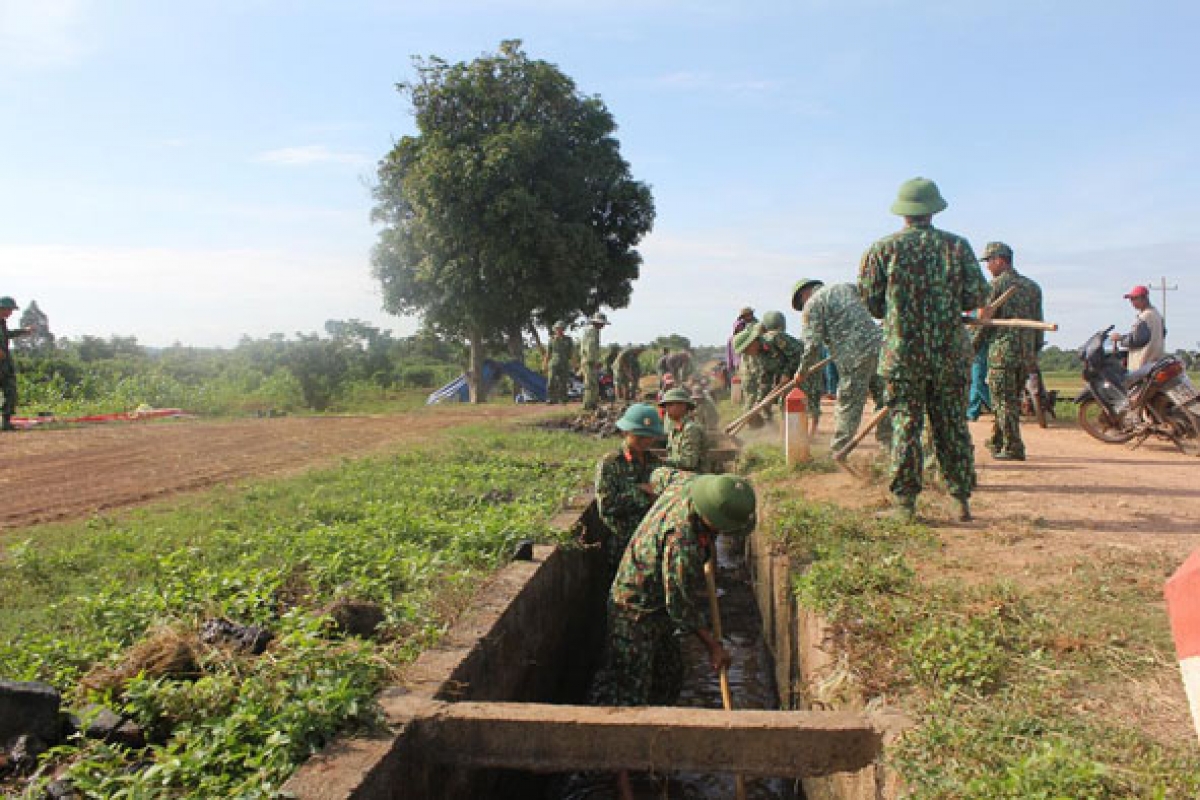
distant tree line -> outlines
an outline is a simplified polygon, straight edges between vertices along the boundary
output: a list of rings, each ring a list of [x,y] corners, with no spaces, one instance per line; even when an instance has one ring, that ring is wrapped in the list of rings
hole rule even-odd
[[[233,349],[203,348],[178,344],[165,348],[147,348],[131,336],[59,338],[51,332],[49,319],[34,301],[23,312],[20,323],[34,332],[11,343],[17,359],[22,414],[42,410],[60,413],[128,410],[142,404],[158,407],[183,407],[196,412],[234,413],[264,409],[323,411],[358,406],[373,397],[381,398],[388,390],[437,387],[460,373],[466,360],[465,346],[425,331],[403,338],[359,320],[327,321],[324,334],[298,333],[292,339],[279,332],[261,340],[244,337]]]

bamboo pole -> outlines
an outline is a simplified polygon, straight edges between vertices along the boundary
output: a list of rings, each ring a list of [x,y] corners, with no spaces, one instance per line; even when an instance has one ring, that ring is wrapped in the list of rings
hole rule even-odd
[[[712,555],[705,563],[704,570],[709,599],[711,621],[714,636],[718,642],[722,639],[721,619],[716,584],[716,569],[715,540]],[[733,707],[727,669],[722,666],[719,672],[719,680],[723,706],[726,711],[732,711]],[[744,780],[742,774],[735,774],[735,788],[736,800],[746,800],[746,792]]]
[[[1008,319],[997,319],[985,320],[968,317],[963,317],[964,324],[975,327],[996,327],[1017,328],[1050,331],[1057,331],[1059,326],[1055,323],[1034,320],[1014,318]]]
[[[849,453],[872,431],[876,428],[888,411],[886,407],[877,411],[868,422],[846,445],[833,455],[833,459],[838,463],[844,462]]]
[[[822,368],[832,360],[828,357],[823,359],[800,375],[776,387],[761,401],[748,411],[728,424],[724,430],[726,434],[733,435],[742,428],[756,415],[769,406],[785,392],[789,391],[819,369]]]

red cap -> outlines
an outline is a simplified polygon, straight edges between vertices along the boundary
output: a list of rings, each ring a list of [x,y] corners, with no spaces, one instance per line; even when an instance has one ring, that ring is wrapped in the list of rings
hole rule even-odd
[[[1139,285],[1132,288],[1129,293],[1125,294],[1124,298],[1128,299],[1136,297],[1149,297],[1149,289],[1143,285]]]

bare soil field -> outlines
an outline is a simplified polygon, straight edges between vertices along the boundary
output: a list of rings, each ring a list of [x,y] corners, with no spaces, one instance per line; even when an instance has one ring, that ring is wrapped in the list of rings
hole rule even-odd
[[[233,420],[178,419],[116,423],[4,433],[0,441],[0,531],[22,526],[81,517],[253,478],[291,474],[349,458],[395,450],[406,444],[421,443],[454,426],[498,420],[530,417],[545,413],[545,407],[511,404],[448,406],[392,415],[299,417]]]

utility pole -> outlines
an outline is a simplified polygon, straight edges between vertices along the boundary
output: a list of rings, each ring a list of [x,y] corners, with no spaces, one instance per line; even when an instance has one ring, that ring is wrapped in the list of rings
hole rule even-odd
[[[1161,314],[1164,319],[1166,318],[1167,305],[1166,302],[1166,292],[1171,291],[1178,290],[1178,285],[1170,286],[1166,284],[1165,276],[1160,278],[1161,284],[1158,286],[1151,285],[1147,287],[1151,290],[1157,290],[1162,292]]]

